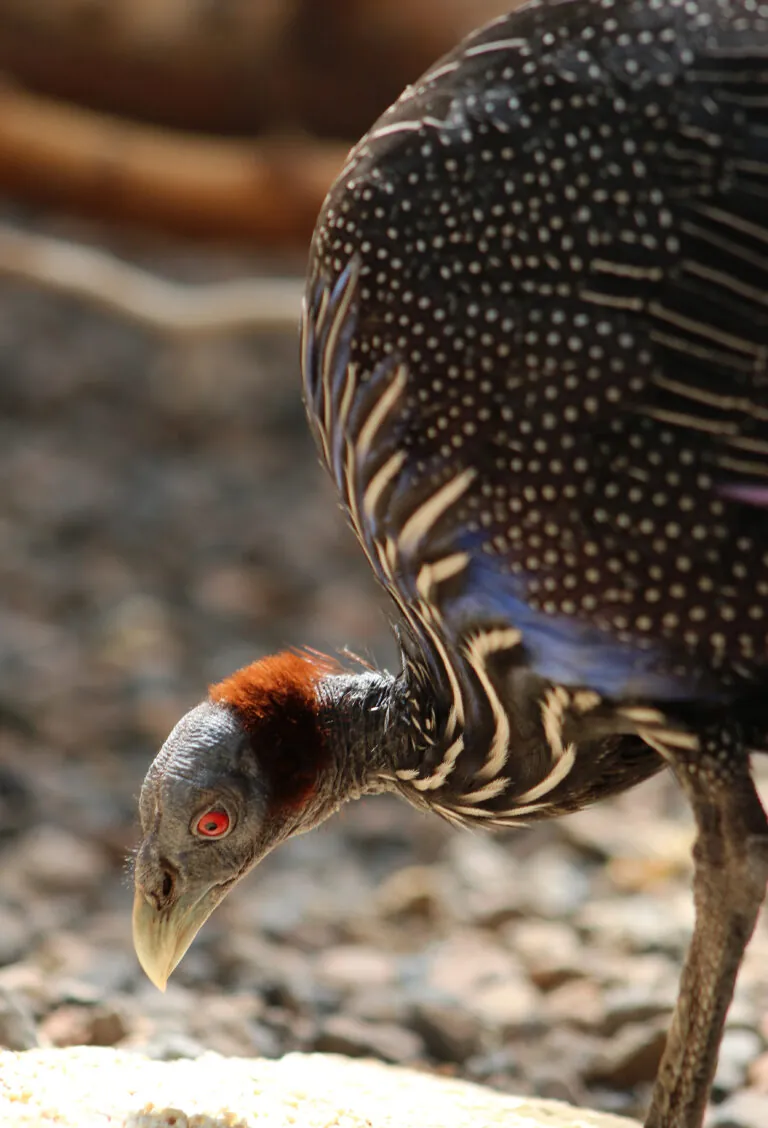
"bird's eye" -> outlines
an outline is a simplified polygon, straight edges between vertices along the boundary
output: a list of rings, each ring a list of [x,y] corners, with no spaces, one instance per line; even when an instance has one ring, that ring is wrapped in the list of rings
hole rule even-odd
[[[219,838],[226,834],[230,828],[231,822],[229,814],[223,809],[213,809],[204,813],[198,820],[195,826],[195,830],[198,835],[207,838]]]

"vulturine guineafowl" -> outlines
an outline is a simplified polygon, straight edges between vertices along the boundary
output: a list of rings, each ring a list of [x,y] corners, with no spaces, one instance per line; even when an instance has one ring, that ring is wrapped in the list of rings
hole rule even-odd
[[[261,660],[211,688],[209,698],[180,721],[148,772],[140,803],[144,839],[136,860],[136,949],[149,976],[162,987],[206,917],[237,880],[283,839],[317,825],[349,798],[389,790],[452,821],[496,828],[558,815],[629,787],[667,763],[690,801],[698,828],[695,862],[696,925],[646,1128],[700,1128],[735,976],[763,899],[768,871],[768,825],[750,775],[749,753],[768,748],[768,5],[749,0],[537,0],[471,36],[403,94],[354,149],[323,207],[312,246],[303,319],[301,364],[310,423],[368,561],[396,605],[403,658],[400,673],[346,672],[311,654],[288,653]]]

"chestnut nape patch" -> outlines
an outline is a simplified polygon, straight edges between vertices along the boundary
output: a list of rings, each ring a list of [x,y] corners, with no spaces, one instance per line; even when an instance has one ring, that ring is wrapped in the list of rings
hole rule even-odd
[[[287,651],[258,660],[209,688],[210,699],[229,708],[235,713],[250,737],[253,754],[269,783],[274,803],[279,806],[299,807],[305,804],[315,790],[329,754],[319,721],[319,704],[315,685],[321,677],[340,669],[333,659],[321,654]]]

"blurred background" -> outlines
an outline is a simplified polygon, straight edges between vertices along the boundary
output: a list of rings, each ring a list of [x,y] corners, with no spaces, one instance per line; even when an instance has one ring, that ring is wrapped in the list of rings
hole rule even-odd
[[[162,997],[144,980],[131,949],[128,856],[137,839],[136,799],[146,767],[179,715],[203,696],[207,683],[274,649],[303,643],[332,653],[346,646],[393,669],[397,660],[384,602],[346,525],[309,438],[301,404],[295,323],[307,244],[321,200],[348,148],[404,86],[473,26],[507,9],[503,0],[13,0],[0,3],[0,1046],[116,1044],[168,1058],[203,1052],[275,1056],[292,1049],[340,1051],[451,1072],[506,1088],[638,1114],[658,1064],[690,923],[690,820],[670,781],[662,777],[609,804],[556,823],[493,838],[459,833],[388,798],[352,804],[321,830],[285,846],[239,887],[208,923]],[[768,929],[761,925],[739,983],[716,1084],[717,1124],[768,1124]],[[257,295],[242,317],[223,289],[206,334],[171,326],[173,301],[154,300],[153,277],[188,287],[267,278],[283,312],[267,315]],[[104,252],[147,273],[103,275],[110,258],[79,256],[78,247]],[[136,300],[169,325],[142,324]]]

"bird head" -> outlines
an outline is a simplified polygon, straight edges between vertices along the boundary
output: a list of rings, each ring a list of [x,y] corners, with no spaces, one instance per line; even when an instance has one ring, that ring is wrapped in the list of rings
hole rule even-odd
[[[335,808],[327,745],[320,721],[319,683],[332,667],[316,657],[287,653],[258,661],[210,689],[209,699],[195,707],[178,722],[148,771],[139,797],[142,839],[136,858],[133,927],[135,951],[149,979],[161,989],[207,918],[230,889],[275,846],[290,835],[313,827]]]

